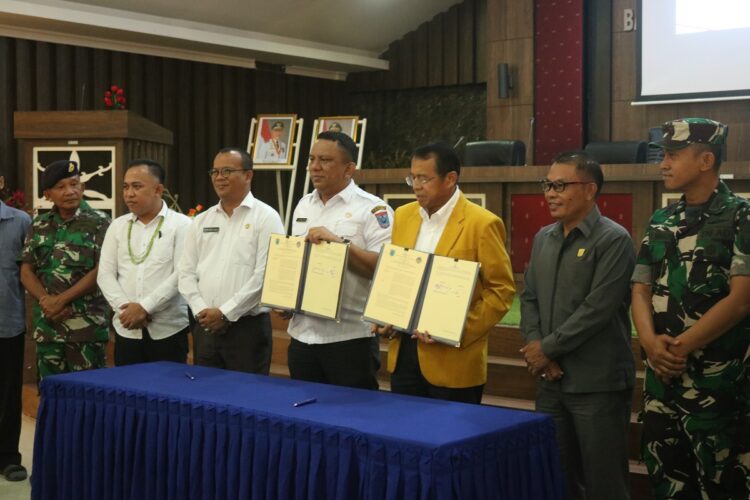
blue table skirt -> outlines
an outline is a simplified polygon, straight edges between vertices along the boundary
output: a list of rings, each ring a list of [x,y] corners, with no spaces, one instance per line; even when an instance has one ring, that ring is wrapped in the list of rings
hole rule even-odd
[[[154,363],[49,377],[42,384],[34,451],[32,499],[235,499],[383,499],[562,499],[562,479],[552,420],[533,413],[423,399],[378,392],[321,385],[169,363]],[[317,403],[295,408],[291,403],[315,396]]]

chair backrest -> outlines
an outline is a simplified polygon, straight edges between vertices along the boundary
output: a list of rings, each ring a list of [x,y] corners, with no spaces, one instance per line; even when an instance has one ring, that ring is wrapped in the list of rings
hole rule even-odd
[[[586,145],[585,150],[589,155],[595,159],[601,164],[621,164],[646,163],[648,145],[645,141],[617,141],[615,142],[593,142]]]
[[[658,164],[663,160],[664,154],[662,148],[649,147],[647,153],[647,163],[654,163]],[[662,139],[662,129],[659,125],[659,127],[653,127],[649,128],[649,142],[653,142],[658,141]]]
[[[467,143],[464,149],[462,162],[463,166],[517,166],[524,165],[526,147],[522,141],[514,140],[499,140],[497,141],[483,141]]]

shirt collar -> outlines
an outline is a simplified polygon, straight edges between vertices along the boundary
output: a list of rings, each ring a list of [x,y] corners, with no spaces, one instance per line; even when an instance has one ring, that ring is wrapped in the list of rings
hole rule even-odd
[[[583,236],[588,238],[601,217],[601,213],[596,204],[595,204],[586,216],[574,229],[578,229],[583,235]],[[563,223],[559,220],[554,226],[554,232],[560,236],[564,236],[564,230]]]
[[[161,208],[157,214],[152,221],[155,220],[159,217],[166,217],[168,211],[169,209],[163,199]],[[134,222],[138,220],[138,218],[135,213],[131,213],[130,216],[130,220]]]
[[[329,199],[329,202],[337,197],[341,198],[344,203],[347,204],[350,202],[356,191],[357,186],[353,180],[350,180],[346,187],[337,193]],[[314,192],[314,197],[317,203],[323,204],[318,192],[317,189]]]
[[[11,212],[4,202],[3,203],[1,199],[0,202],[0,219],[8,219],[12,218]]]
[[[457,185],[453,194],[446,203],[431,216],[428,213],[421,205],[419,211],[421,217],[424,222],[430,221],[434,222],[438,222],[450,216],[450,215],[455,207],[460,196],[460,189]]]
[[[256,200],[253,195],[252,191],[249,191],[245,198],[242,201],[238,207],[242,207],[243,206],[249,208],[247,209],[252,209],[254,205]],[[221,201],[214,206],[214,211],[226,214],[222,207]]]
[[[722,212],[725,208],[728,197],[733,194],[723,181],[719,180],[715,189],[708,201],[704,204],[706,213],[715,214]],[[685,211],[687,207],[687,204],[684,193],[677,203],[668,208],[670,215]]]

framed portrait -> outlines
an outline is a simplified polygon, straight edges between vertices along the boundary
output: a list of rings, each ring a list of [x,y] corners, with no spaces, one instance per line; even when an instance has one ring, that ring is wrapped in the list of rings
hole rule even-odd
[[[318,129],[315,133],[316,137],[320,133],[326,131],[333,131],[345,133],[357,143],[358,138],[357,137],[359,116],[327,116],[327,117],[318,117]]]
[[[390,194],[384,194],[382,197],[384,201],[394,210],[403,205],[405,205],[416,200],[414,193],[392,193]],[[486,195],[483,193],[464,193],[466,199],[486,209]]]
[[[258,123],[255,132],[252,156],[254,165],[262,165],[268,168],[283,168],[290,165],[293,159],[293,152],[297,122],[297,115],[258,115],[257,119]]]

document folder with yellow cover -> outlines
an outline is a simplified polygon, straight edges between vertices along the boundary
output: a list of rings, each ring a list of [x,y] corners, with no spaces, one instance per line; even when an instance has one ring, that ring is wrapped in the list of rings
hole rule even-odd
[[[260,302],[263,306],[332,319],[339,320],[343,280],[347,264],[349,247],[348,243],[327,242],[316,244],[309,243],[302,237],[271,234]]]
[[[392,325],[396,330],[407,332],[417,330],[429,333],[433,340],[460,347],[464,324],[479,273],[479,263],[431,254],[388,244],[381,251],[362,319],[381,325]]]

